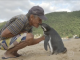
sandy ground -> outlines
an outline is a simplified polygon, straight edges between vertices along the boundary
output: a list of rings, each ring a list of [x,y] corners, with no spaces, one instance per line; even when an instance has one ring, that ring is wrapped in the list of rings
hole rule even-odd
[[[19,54],[23,54],[21,55],[23,56],[16,58],[2,59],[1,57],[4,55],[2,54],[6,51],[0,50],[0,59],[1,60],[80,60],[80,39],[70,39],[72,40],[65,41],[63,42],[68,51],[66,51],[68,52],[64,54],[52,55],[51,54],[49,50],[47,51],[44,50],[44,48],[43,43],[40,43],[32,46],[28,46],[18,51]]]

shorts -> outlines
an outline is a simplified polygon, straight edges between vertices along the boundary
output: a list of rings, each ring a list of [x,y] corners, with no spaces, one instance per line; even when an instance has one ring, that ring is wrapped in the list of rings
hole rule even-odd
[[[26,40],[26,34],[28,33],[23,33],[18,35],[17,35],[11,38],[10,38],[3,40],[0,41],[0,49],[3,50],[7,50],[14,47],[15,46],[21,42]]]

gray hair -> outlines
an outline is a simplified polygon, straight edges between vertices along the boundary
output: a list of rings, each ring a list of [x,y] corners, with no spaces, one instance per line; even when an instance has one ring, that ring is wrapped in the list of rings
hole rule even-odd
[[[30,15],[29,13],[25,15],[28,17],[29,19],[31,14]],[[35,18],[38,18],[38,16],[33,14]]]

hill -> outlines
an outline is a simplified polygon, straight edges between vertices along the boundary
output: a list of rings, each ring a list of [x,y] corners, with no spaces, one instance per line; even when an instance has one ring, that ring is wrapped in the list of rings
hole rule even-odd
[[[42,22],[45,23],[46,23],[52,27],[59,33],[61,37],[68,37],[66,36],[70,37],[74,35],[80,35],[80,11],[67,12],[63,11],[64,12],[52,12],[45,15],[47,16],[48,20]],[[41,28],[39,27],[40,28],[35,28],[34,26],[33,31],[33,33],[36,34],[43,34],[43,32]],[[5,23],[0,23],[0,28],[6,23],[4,22]]]

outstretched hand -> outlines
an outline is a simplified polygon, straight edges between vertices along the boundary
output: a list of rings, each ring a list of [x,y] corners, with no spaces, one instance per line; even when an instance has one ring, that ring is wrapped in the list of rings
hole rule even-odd
[[[40,38],[43,40],[45,40],[45,36],[44,35]]]

